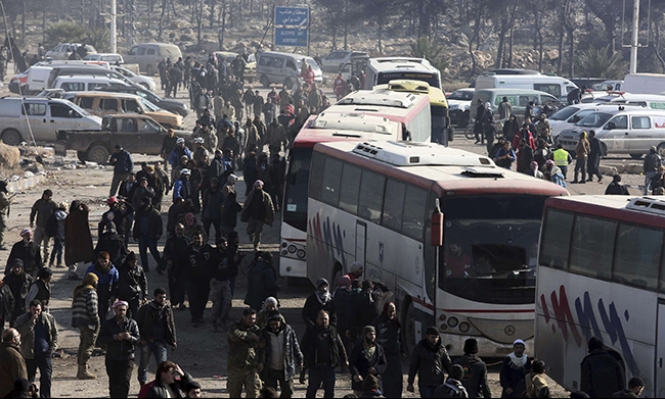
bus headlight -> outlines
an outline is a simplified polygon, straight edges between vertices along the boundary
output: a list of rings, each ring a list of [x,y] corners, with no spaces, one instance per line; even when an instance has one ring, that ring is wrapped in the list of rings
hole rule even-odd
[[[292,254],[296,252],[297,249],[296,248],[294,245],[290,245],[288,248],[288,252]]]
[[[446,319],[446,315],[442,314],[441,314],[439,318],[440,321],[445,321]]]
[[[440,325],[440,330],[442,331],[446,331],[448,327],[445,323],[444,323]]]
[[[451,328],[455,328],[459,323],[459,321],[458,319],[454,317],[450,317],[448,320],[448,324]]]
[[[306,254],[304,250],[298,250],[296,256],[301,259],[304,258],[305,258]]]
[[[287,256],[288,254],[287,250],[285,249],[281,251],[281,255],[283,256]]]
[[[470,325],[468,323],[464,322],[462,322],[459,326],[459,330],[463,333],[465,333],[469,331],[470,329]]]

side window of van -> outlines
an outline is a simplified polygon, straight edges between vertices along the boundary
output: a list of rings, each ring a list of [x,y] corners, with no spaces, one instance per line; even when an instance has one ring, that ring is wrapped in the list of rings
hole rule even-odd
[[[51,116],[51,117],[55,117],[66,118],[76,117],[78,115],[73,115],[75,114],[72,109],[67,106],[60,104],[50,104]],[[70,111],[72,111],[72,112],[70,116]]]
[[[632,118],[631,116],[631,121],[632,129],[650,129],[651,125],[650,120],[648,116],[633,116]]]
[[[87,97],[83,97],[78,99],[77,103],[81,108],[86,109],[92,109],[94,100],[94,98]]]
[[[66,82],[61,85],[61,87],[64,91],[68,92],[73,91],[85,91],[85,83],[79,82]]]
[[[275,58],[272,66],[275,68],[282,68],[284,65],[284,59],[282,58]]]
[[[153,48],[148,48],[146,54],[149,55],[155,55],[156,53],[155,49]]]
[[[100,102],[100,109],[104,111],[117,111],[118,109],[118,100],[116,99],[101,99]]]
[[[627,129],[628,127],[628,119],[626,115],[620,115],[611,119],[606,126],[606,129],[609,125],[609,123],[613,123],[615,125],[613,129]]]
[[[141,55],[145,55],[146,52],[146,48],[144,47],[139,47],[138,50],[138,55],[143,56]]]
[[[287,67],[288,68],[293,70],[297,70],[296,67],[295,63],[291,60],[288,60],[286,65]]]
[[[24,106],[22,114],[26,115],[37,116],[42,116],[46,115],[46,104],[25,103]]]
[[[138,51],[138,47],[133,47],[133,49],[132,47],[128,53],[128,55],[137,55]]]
[[[260,56],[259,65],[262,66],[267,67],[272,65],[272,61],[273,61],[272,57],[262,56],[261,58]]]

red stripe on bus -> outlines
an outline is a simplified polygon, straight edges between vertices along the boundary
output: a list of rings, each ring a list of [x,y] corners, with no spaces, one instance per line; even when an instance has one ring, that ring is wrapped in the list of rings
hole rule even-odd
[[[413,297],[411,297],[412,300],[417,303],[429,309],[434,310],[434,306],[426,303],[423,301],[417,298]]]
[[[521,309],[519,310],[507,309],[487,310],[477,309],[442,309],[442,311],[453,313],[529,313],[536,311],[533,309]]]

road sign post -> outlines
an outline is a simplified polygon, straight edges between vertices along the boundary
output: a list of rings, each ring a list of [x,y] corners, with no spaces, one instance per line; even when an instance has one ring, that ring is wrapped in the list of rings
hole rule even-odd
[[[309,31],[310,11],[309,7],[287,7],[275,6],[274,23],[274,35],[273,33],[274,46],[293,47],[308,47],[309,43]]]

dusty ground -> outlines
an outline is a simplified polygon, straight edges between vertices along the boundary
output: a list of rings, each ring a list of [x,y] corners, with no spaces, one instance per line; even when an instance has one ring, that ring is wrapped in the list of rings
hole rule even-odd
[[[75,199],[83,200],[91,205],[90,223],[94,234],[98,222],[106,208],[104,202],[107,196],[112,174],[112,169],[83,169],[69,170],[51,165],[48,169],[51,176],[47,184],[17,195],[9,219],[9,229],[6,234],[7,244],[20,240],[18,232],[28,225],[30,208],[40,196],[43,189],[50,188],[54,190],[54,200],[70,202]],[[53,393],[59,397],[102,397],[108,395],[108,384],[103,363],[103,357],[92,357],[91,366],[100,379],[83,382],[75,379],[76,369],[75,355],[78,344],[78,334],[70,326],[70,308],[73,290],[77,282],[65,280],[65,269],[56,269],[52,293],[52,311],[58,324],[60,336],[59,357],[54,360]],[[225,333],[213,333],[209,323],[194,328],[189,321],[189,311],[175,311],[178,334],[178,350],[168,355],[203,385],[205,397],[223,397],[225,392],[227,344]],[[305,329],[299,314],[305,299],[311,292],[311,286],[287,287],[284,281],[280,281],[283,288],[279,295],[281,310],[300,337]],[[246,281],[243,268],[239,277],[231,315],[232,319],[239,318],[246,289]],[[602,183],[568,186],[572,194],[602,194],[610,179],[606,178]],[[275,223],[274,227],[265,229],[265,242],[271,250],[276,251],[279,235],[279,224]],[[484,151],[482,146],[473,144],[462,135],[457,135],[452,146],[480,153]],[[340,397],[350,392],[349,375],[338,375],[336,396]],[[150,293],[155,287],[167,287],[166,278],[152,272],[148,274]],[[500,397],[500,387],[498,383],[498,367],[492,367],[489,375],[493,396]],[[625,175],[624,182],[635,187],[643,182],[643,177],[636,175]],[[296,383],[295,397],[304,397],[306,387]],[[139,387],[135,371],[130,394],[137,395]],[[557,385],[552,392],[557,397],[566,397],[567,393]],[[5,262],[9,253],[0,251],[0,264]],[[189,115],[186,122],[189,127],[193,125],[195,115]],[[156,159],[137,155],[135,161]],[[67,162],[75,162],[74,154],[68,154]],[[625,158],[614,158],[613,162],[628,162]],[[241,233],[242,242],[249,243],[246,234]],[[168,209],[170,202],[167,198],[163,209]],[[130,249],[138,252],[136,245],[131,243]],[[244,244],[240,249],[249,250],[249,244]],[[416,396],[405,391],[406,398]],[[638,194],[637,188],[631,188],[631,193]],[[155,365],[151,363],[150,370],[155,370]]]

